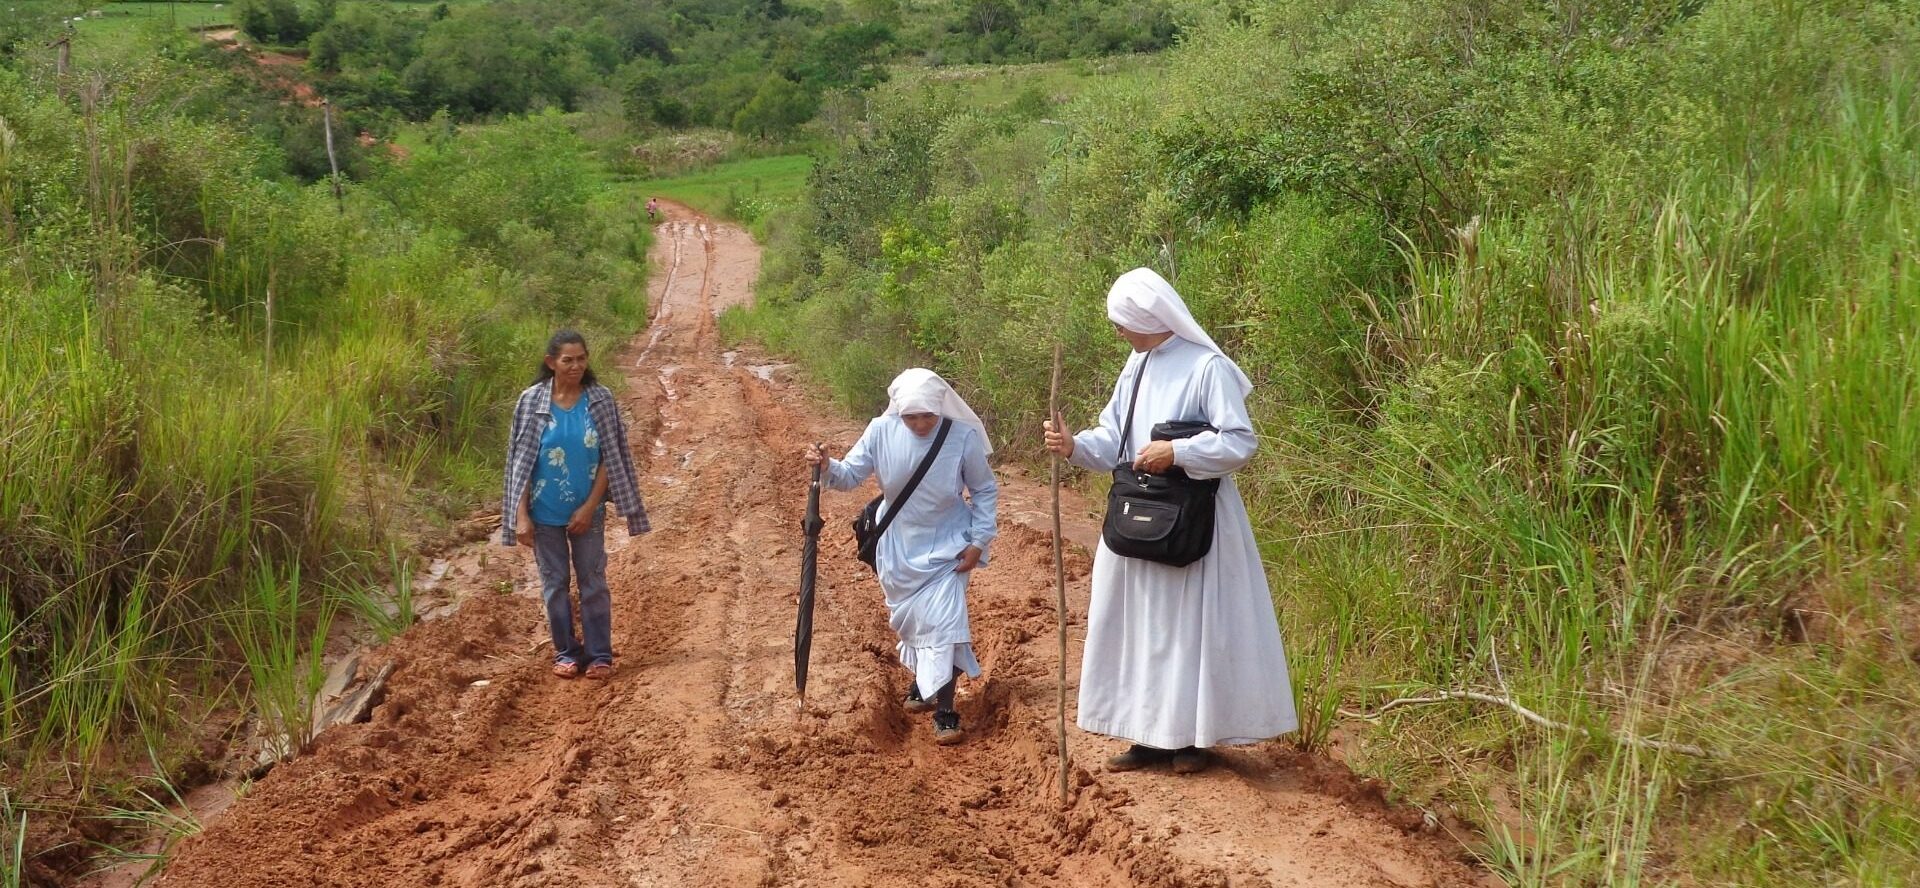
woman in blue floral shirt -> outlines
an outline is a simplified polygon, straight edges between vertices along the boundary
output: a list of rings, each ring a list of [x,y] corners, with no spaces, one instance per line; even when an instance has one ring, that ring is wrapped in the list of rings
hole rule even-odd
[[[606,678],[612,674],[611,603],[605,574],[604,503],[610,493],[632,536],[650,530],[638,487],[625,427],[612,392],[596,382],[583,336],[573,330],[561,330],[550,339],[538,378],[519,397],[511,427],[502,514],[502,545],[525,545],[534,548],[554,650],[553,674],[562,678]],[[574,611],[569,590],[570,573],[578,585],[582,639],[574,636]]]

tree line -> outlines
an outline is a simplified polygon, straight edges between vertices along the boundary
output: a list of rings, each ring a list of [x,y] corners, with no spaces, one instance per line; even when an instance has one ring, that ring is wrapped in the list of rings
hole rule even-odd
[[[887,79],[887,65],[911,60],[927,64],[1025,62],[1158,50],[1171,45],[1179,32],[1168,0],[972,0],[913,10],[898,0],[803,5],[775,0],[677,0],[648,4],[590,0],[502,0],[486,4],[416,6],[377,2],[324,0],[304,5],[292,0],[239,0],[237,22],[258,40],[308,49],[310,68],[340,105],[398,119],[425,120],[441,109],[461,121],[552,107],[574,109],[593,91],[611,90],[631,124],[650,129],[721,127],[759,139],[780,139],[814,117],[825,94],[838,90],[863,90]]]

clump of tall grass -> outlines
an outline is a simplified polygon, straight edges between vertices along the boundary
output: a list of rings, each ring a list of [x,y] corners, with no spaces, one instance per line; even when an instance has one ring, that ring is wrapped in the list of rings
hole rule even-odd
[[[263,725],[263,731],[276,757],[306,752],[314,734],[314,699],[326,679],[325,649],[339,597],[304,590],[297,565],[280,572],[267,559],[257,559],[244,602],[222,616],[249,672],[251,694]]]
[[[412,626],[417,616],[414,607],[414,582],[415,558],[401,556],[397,546],[390,544],[387,559],[389,586],[382,588],[369,584],[351,586],[343,591],[345,602],[358,619],[373,630],[377,638],[384,641],[401,633]]]

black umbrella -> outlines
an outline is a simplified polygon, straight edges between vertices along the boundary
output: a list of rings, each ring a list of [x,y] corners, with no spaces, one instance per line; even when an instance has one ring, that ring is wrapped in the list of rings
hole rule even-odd
[[[803,546],[799,597],[794,649],[796,686],[803,706],[805,694],[811,643],[818,554],[818,538],[824,523],[820,515],[819,498],[822,466],[817,464],[813,467],[803,527],[806,537]]]

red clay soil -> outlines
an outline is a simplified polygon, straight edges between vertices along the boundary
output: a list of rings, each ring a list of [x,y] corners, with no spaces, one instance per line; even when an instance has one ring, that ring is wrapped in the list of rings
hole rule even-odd
[[[408,888],[412,886],[1135,885],[1440,886],[1491,884],[1447,838],[1420,831],[1418,815],[1392,808],[1343,768],[1278,741],[1227,751],[1223,766],[1189,778],[1162,772],[1102,773],[1096,764],[1120,744],[1070,729],[1075,788],[1064,807],[1057,797],[1054,722],[1056,641],[1045,487],[1007,476],[1000,543],[969,593],[983,680],[963,683],[959,708],[970,737],[961,747],[934,746],[926,716],[910,717],[897,705],[909,676],[896,664],[880,591],[854,555],[847,523],[871,493],[828,494],[809,696],[802,710],[793,691],[792,638],[805,485],[804,442],[852,443],[861,425],[838,417],[780,366],[720,348],[713,327],[717,309],[749,298],[760,254],[746,233],[668,203],[655,248],[654,325],[631,347],[601,353],[600,372],[628,374],[625,402],[655,532],[629,540],[609,529],[618,673],[606,682],[552,678],[542,613],[524,554],[497,549],[462,579],[469,597],[451,616],[419,625],[373,656],[399,667],[370,722],[331,729],[310,755],[280,765],[180,851],[156,884],[167,888],[261,886]],[[1084,632],[1088,553],[1074,544],[1069,567],[1072,636]],[[1073,500],[1073,537],[1090,540],[1087,504]]]
[[[242,42],[240,30],[229,28],[202,32],[202,38],[226,50],[242,52],[255,62],[258,77],[262,84],[285,95],[290,100],[309,107],[319,107],[322,101],[315,89],[303,79],[306,59],[301,56],[260,49]]]

